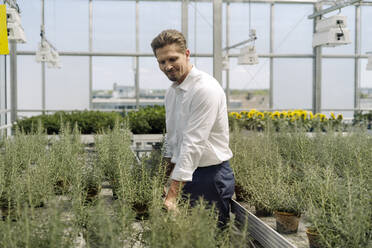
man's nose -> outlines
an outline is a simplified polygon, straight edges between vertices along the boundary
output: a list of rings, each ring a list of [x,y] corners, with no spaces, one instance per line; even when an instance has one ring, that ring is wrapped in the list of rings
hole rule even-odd
[[[165,70],[168,71],[172,70],[173,69],[173,65],[169,63],[167,63],[165,67]]]

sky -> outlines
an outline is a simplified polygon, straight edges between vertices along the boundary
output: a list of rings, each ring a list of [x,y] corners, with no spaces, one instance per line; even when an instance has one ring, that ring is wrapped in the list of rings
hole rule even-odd
[[[113,1],[93,0],[93,52],[135,52],[135,1]],[[89,24],[88,19],[88,0],[45,0],[46,38],[60,51],[88,51]],[[83,109],[88,107],[89,67],[88,57],[61,56],[62,69],[46,69],[46,101],[48,109]],[[274,108],[310,108],[312,97],[312,59],[306,58],[289,59],[279,58],[274,60]],[[311,4],[276,4],[274,18],[274,54],[312,54],[312,21],[306,17],[314,11]],[[251,4],[234,3],[230,4],[230,45],[248,39],[249,26],[256,29],[258,38],[255,44],[259,54],[269,54],[270,5],[262,3]],[[353,107],[354,59],[323,59],[322,104],[324,108],[340,108]],[[162,30],[170,28],[181,29],[181,2],[145,2],[139,3],[139,52],[151,53],[150,41]],[[213,43],[213,20],[212,3],[189,2],[189,24],[188,46],[192,53],[212,53]],[[93,89],[112,89],[113,82],[122,85],[134,85],[133,59],[129,57],[93,57]],[[41,67],[32,56],[18,56],[18,104],[21,109],[41,108]],[[230,58],[230,87],[236,89],[264,89],[269,87],[269,60],[261,57],[258,65],[250,66],[237,65],[237,58]],[[18,45],[19,51],[36,51],[40,38],[41,10],[41,0],[17,0],[21,10],[22,23],[27,37],[27,43]],[[160,71],[154,57],[140,58],[140,88],[166,89],[171,84]],[[349,45],[332,48],[323,48],[323,54],[354,54],[354,26],[355,8],[351,6],[342,10],[342,14],[348,16],[348,25],[353,42]],[[372,6],[362,8],[362,43],[361,54],[372,50],[372,25],[366,25],[372,22]],[[212,58],[194,58],[190,60],[200,69],[213,74]],[[362,59],[361,87],[372,87],[372,73],[365,70],[367,59]],[[223,44],[225,44],[225,4],[223,10]],[[233,49],[230,53],[238,53],[240,49]],[[222,85],[226,85],[225,73]]]

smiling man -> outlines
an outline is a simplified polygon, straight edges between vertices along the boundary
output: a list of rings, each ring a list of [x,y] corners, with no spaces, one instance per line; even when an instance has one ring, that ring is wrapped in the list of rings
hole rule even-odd
[[[171,183],[164,203],[167,209],[176,210],[176,199],[182,188],[182,195],[189,195],[192,204],[202,197],[211,204],[215,204],[219,212],[219,221],[223,226],[229,218],[230,201],[234,191],[234,176],[228,161],[233,156],[229,146],[229,134],[228,119],[225,94],[219,83],[211,76],[195,68],[190,61],[190,52],[187,48],[184,36],[178,30],[165,30],[153,39],[151,45],[160,69],[172,83],[165,96],[166,126],[167,131],[165,152],[164,156],[169,163],[174,168],[171,174]]]

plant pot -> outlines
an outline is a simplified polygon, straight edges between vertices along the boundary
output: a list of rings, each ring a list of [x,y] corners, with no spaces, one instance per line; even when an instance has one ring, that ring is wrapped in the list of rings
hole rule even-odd
[[[260,217],[266,217],[271,216],[273,215],[272,211],[263,206],[259,204],[257,205],[255,205],[255,216]]]
[[[54,193],[57,195],[62,195],[68,192],[68,189],[69,187],[67,182],[63,180],[59,180],[55,182],[54,187]]]
[[[99,186],[90,186],[92,187],[88,187],[86,195],[85,202],[86,203],[91,203],[95,201],[98,197],[99,194],[101,190],[101,187]]]
[[[306,231],[307,236],[309,241],[309,247],[312,248],[322,248],[324,247],[321,243],[320,237],[316,230],[312,229],[313,228],[308,228]]]
[[[148,205],[144,203],[133,203],[132,205],[132,209],[134,210],[136,214],[136,218],[137,220],[141,220],[148,219],[149,215]]]
[[[5,207],[0,207],[1,216],[0,214],[0,216],[1,220],[5,221],[8,218],[13,221],[17,221],[16,211],[15,208],[10,208],[3,206]]]
[[[240,184],[235,184],[235,191],[236,201],[242,202],[244,201],[248,201],[246,200],[250,199],[250,197],[249,193],[245,190],[244,189]]]
[[[300,217],[300,216],[294,213],[281,212],[277,211],[275,212],[276,222],[276,229],[279,233],[286,234],[297,233]]]

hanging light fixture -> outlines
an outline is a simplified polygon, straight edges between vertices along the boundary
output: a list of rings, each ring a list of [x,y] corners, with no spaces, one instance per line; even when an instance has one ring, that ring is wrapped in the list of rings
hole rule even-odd
[[[320,46],[334,47],[336,46],[349,44],[351,43],[349,30],[347,27],[347,20],[346,16],[337,15],[327,18],[319,20],[316,24],[316,31],[313,36],[313,41],[312,43],[313,47]]]
[[[48,68],[61,68],[60,63],[59,56],[58,52],[49,41],[44,38],[43,38],[41,42],[39,44],[39,48],[36,54],[35,60],[40,63],[41,62],[45,62],[48,64]]]
[[[8,40],[10,41],[14,41],[17,43],[26,43],[26,38],[24,30],[21,24],[21,19],[19,14],[19,10],[16,9],[11,7],[8,7],[6,11],[7,13],[7,20]]]
[[[255,29],[251,29],[250,32],[250,39],[252,42],[252,44],[246,46],[240,49],[240,53],[238,57],[238,64],[241,65],[251,65],[258,64],[258,56],[256,52],[256,48],[254,42],[257,38]]]

